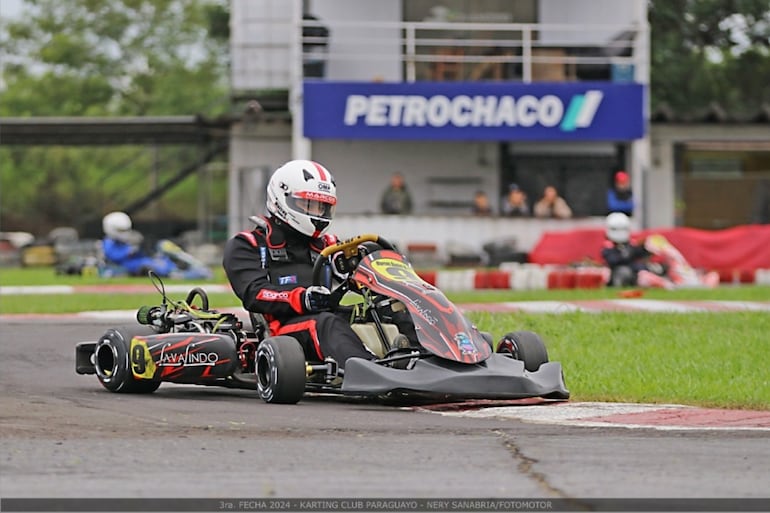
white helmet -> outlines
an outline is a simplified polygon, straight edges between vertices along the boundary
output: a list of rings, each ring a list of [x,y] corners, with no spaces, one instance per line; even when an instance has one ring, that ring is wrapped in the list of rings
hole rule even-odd
[[[129,216],[123,212],[111,212],[104,217],[102,221],[103,230],[106,236],[113,239],[125,242],[128,237],[129,239],[132,229],[132,222]]]
[[[606,237],[610,240],[616,243],[627,243],[630,239],[631,225],[629,217],[625,214],[620,212],[615,212],[608,215],[606,219]]]
[[[311,237],[318,237],[326,231],[333,217],[337,201],[335,184],[331,173],[323,166],[316,162],[308,160],[294,160],[283,165],[274,172],[267,186],[267,211],[286,223],[297,231]]]

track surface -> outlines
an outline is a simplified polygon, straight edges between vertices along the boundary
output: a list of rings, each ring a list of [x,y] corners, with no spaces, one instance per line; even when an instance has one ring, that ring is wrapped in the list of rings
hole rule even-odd
[[[509,416],[463,416],[439,414],[426,408],[403,408],[340,398],[310,397],[293,406],[266,405],[248,391],[165,384],[152,396],[126,396],[105,392],[93,376],[80,376],[74,373],[74,343],[97,338],[110,324],[92,320],[38,321],[5,319],[0,330],[0,491],[1,497],[414,497],[421,498],[472,497],[538,497],[576,499],[608,497],[672,498],[767,497],[770,472],[770,432],[746,430],[704,430],[674,431],[524,422]],[[562,408],[558,404],[525,408]]]

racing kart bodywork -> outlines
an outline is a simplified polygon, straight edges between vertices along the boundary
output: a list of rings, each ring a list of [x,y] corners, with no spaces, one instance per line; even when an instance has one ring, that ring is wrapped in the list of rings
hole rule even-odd
[[[84,342],[76,345],[76,371],[81,374],[95,374],[106,389],[115,392],[149,393],[155,391],[162,381],[256,389],[263,400],[270,403],[297,403],[307,391],[363,396],[417,398],[441,401],[464,399],[508,399],[538,397],[563,400],[569,398],[559,362],[549,362],[545,345],[537,334],[527,331],[509,332],[495,345],[490,334],[479,331],[440,290],[419,278],[406,258],[381,236],[365,234],[324,249],[314,264],[313,283],[332,287],[332,302],[338,315],[348,315],[354,331],[373,354],[373,359],[350,358],[342,369],[331,357],[318,362],[318,356],[306,354],[298,340],[287,336],[271,336],[262,316],[251,313],[251,330],[247,331],[237,315],[210,310],[205,290],[193,288],[185,301],[170,302],[158,277],[152,278],[164,298],[160,306],[140,308],[137,314],[138,326],[109,329],[97,342]],[[203,305],[191,306],[199,297]]]

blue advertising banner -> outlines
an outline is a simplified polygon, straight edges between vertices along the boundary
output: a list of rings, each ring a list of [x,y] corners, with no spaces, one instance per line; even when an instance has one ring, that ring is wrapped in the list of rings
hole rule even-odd
[[[571,140],[625,141],[641,138],[645,131],[643,108],[643,85],[632,83],[580,82],[562,83],[444,82],[387,83],[306,81],[304,85],[304,135],[311,139],[455,140],[536,140],[540,141]]]

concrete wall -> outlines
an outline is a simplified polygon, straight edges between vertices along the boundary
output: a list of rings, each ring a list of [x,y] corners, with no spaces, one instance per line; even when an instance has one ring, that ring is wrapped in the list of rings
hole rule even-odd
[[[382,81],[402,81],[400,30],[396,28],[383,28],[373,29],[344,24],[331,27],[328,52],[332,56],[328,62],[325,78],[329,80]],[[401,1],[385,0],[312,0],[309,3],[309,12],[318,17],[320,22],[327,23],[366,21],[367,22],[402,22]],[[354,59],[343,58],[345,55],[359,55]]]
[[[493,200],[499,196],[499,152],[497,143],[482,143],[439,141],[407,141],[389,142],[358,140],[353,141],[326,140],[313,142],[312,157],[328,166],[335,176],[339,198],[338,213],[379,213],[379,202],[382,191],[386,188],[393,172],[402,172],[412,193],[415,214],[465,214],[468,210],[453,210],[430,207],[430,199],[450,200],[457,199],[470,201],[476,189],[484,189]],[[477,178],[477,183],[471,182],[454,186],[431,182],[431,178]]]
[[[766,124],[675,124],[655,124],[651,131],[650,143],[651,147],[650,154],[651,164],[645,182],[647,225],[653,227],[670,227],[675,225],[676,217],[675,209],[678,189],[676,184],[677,174],[677,164],[675,158],[675,144],[691,141],[770,141],[770,127]]]
[[[229,154],[228,197],[228,232],[233,233],[253,226],[248,220],[249,215],[261,215],[264,211],[266,182],[272,171],[291,158],[291,128],[289,123],[279,121],[273,122],[262,122],[255,120],[237,124],[232,127]]]

